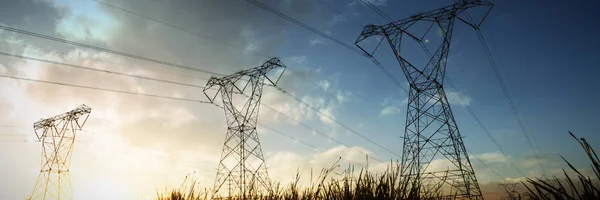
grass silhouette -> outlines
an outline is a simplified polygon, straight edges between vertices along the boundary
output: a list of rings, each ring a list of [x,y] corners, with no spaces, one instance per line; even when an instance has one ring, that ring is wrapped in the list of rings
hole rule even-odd
[[[337,165],[337,161],[332,167],[322,169],[317,179],[307,187],[299,187],[300,174],[296,172],[295,181],[286,186],[277,183],[273,185],[269,192],[262,194],[256,191],[251,192],[246,198],[238,197],[227,197],[211,196],[207,189],[201,190],[197,188],[197,182],[187,177],[181,187],[177,189],[168,190],[162,193],[157,193],[158,200],[197,200],[220,199],[277,200],[309,200],[318,199],[322,200],[381,199],[417,199],[418,185],[416,180],[404,180],[400,174],[400,163],[391,162],[384,172],[376,173],[361,168],[357,176],[353,176],[354,168],[350,167],[339,177],[330,176]],[[598,182],[600,178],[600,160],[594,150],[584,138],[577,139],[573,133],[568,133],[577,140],[592,163],[591,167],[595,175],[594,179],[587,177],[562,156],[561,157],[575,173],[576,177],[569,176],[563,168],[564,178],[555,177],[550,179],[544,178],[529,178],[521,183],[529,192],[517,198],[540,200],[553,199],[600,199],[600,186]],[[439,189],[428,189],[421,186],[421,199],[441,199],[443,195]]]

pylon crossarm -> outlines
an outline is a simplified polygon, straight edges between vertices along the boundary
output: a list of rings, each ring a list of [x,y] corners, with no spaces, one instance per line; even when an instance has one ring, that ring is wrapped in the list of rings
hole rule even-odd
[[[89,116],[91,110],[87,105],[82,105],[73,110],[47,119],[42,119],[34,124],[34,130],[41,142],[42,146],[42,161],[40,173],[37,180],[32,193],[30,199],[34,200],[43,199],[61,199],[63,200],[72,199],[72,192],[70,180],[70,165],[74,142],[77,130],[82,128]]]

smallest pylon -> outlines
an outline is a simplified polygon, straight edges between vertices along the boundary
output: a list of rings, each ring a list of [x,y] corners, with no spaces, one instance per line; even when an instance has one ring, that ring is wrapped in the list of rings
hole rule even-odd
[[[40,172],[32,193],[29,200],[64,200],[73,199],[72,188],[70,180],[70,165],[76,133],[76,130],[80,130],[86,122],[92,109],[85,105],[82,105],[73,110],[50,118],[40,120],[34,124],[34,130],[36,135],[42,144],[42,163]]]

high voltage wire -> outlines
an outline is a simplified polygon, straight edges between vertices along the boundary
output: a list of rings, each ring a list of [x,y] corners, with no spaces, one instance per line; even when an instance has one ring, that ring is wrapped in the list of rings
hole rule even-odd
[[[143,57],[111,50],[84,44],[74,42],[43,35],[30,32],[12,28],[0,25],[0,29],[2,29],[19,33],[42,38],[73,45],[96,50],[115,54],[128,57],[144,60],[148,61],[167,65],[177,67],[181,67],[185,68],[188,66],[184,66],[166,62],[148,58]],[[285,14],[280,13],[275,10],[265,6],[255,1],[247,0],[252,3],[262,8],[268,10],[272,10],[269,12],[275,12],[275,14],[285,19],[292,20],[293,23],[295,21],[301,24],[295,23],[300,26],[301,26],[310,30],[311,27],[304,24],[292,18],[287,19]],[[387,71],[386,75],[394,80],[397,85],[403,88],[396,79],[392,77],[390,73],[379,65],[378,65],[382,71],[386,72]],[[350,47],[351,50],[357,50],[347,44],[345,45],[337,43],[345,47]],[[324,35],[316,33],[329,39],[326,34]],[[167,24],[156,20],[152,20],[160,23]],[[213,74],[215,73],[200,71],[206,73]],[[141,17],[144,15],[135,14]],[[151,20],[151,18],[145,17],[144,18]],[[198,69],[190,69],[196,71]],[[356,52],[359,53],[362,55],[362,52]],[[312,30],[317,30],[313,28]],[[336,38],[330,37],[334,39]],[[340,40],[335,39],[338,41]],[[98,2],[101,3],[103,2]],[[180,29],[182,28],[177,28]],[[222,74],[217,74],[220,75]],[[405,90],[406,93],[406,89]]]
[[[376,66],[389,78],[404,92],[408,95],[408,91],[389,71],[380,64],[381,63],[375,62]],[[367,0],[360,0],[362,1],[370,8],[377,13],[391,22],[394,20],[392,19]],[[346,14],[336,9],[332,6],[331,5],[326,3],[322,0],[316,0],[318,1],[325,5],[332,10],[343,16],[350,21],[352,21]],[[362,28],[366,25],[356,22],[354,23]],[[363,52],[359,53],[364,56]]]
[[[323,89],[319,85],[303,76],[297,76],[303,79],[312,84],[316,87],[319,88],[329,95],[332,99],[338,99],[338,97],[332,91]],[[365,120],[370,122],[374,125],[379,126],[377,127],[383,128],[383,126],[378,123],[371,118],[365,117],[354,112],[349,112],[359,118],[363,118]],[[385,128],[389,135],[395,136],[392,132],[386,128]],[[342,105],[347,108],[350,109],[346,104],[340,103],[340,105]],[[290,95],[293,93],[289,93],[288,91],[288,95]],[[286,68],[286,70],[289,70],[289,68]]]
[[[59,38],[41,34],[19,29],[6,26],[0,24],[0,29],[17,33],[31,36],[41,38],[71,45],[103,52],[117,55],[136,59],[155,63],[169,66],[179,68],[210,74],[220,76],[226,76],[223,74],[217,73],[205,70],[195,68],[183,65],[173,63],[159,60],[145,57],[141,56],[104,48],[77,42]]]
[[[311,130],[318,134],[323,136],[324,137],[341,145],[348,146],[350,146],[322,132],[300,121],[295,119],[294,118],[275,109],[267,105],[263,104],[262,105],[264,106],[275,112],[277,112],[279,115],[284,116],[289,119],[301,125],[306,128]],[[372,156],[373,160],[375,160],[381,163],[383,163],[384,162]],[[358,152],[362,154],[364,152]]]
[[[314,148],[318,150],[325,151],[325,149],[324,149],[298,139],[297,138],[283,132],[270,127],[260,123],[257,124],[261,125],[264,129],[265,128],[273,132],[277,133],[290,139],[294,141],[298,142],[307,146],[310,147]],[[346,159],[341,156],[340,157],[340,158],[349,162],[353,162],[351,161]],[[359,165],[364,167],[364,165],[357,163],[353,163]],[[345,145],[343,145],[349,147],[351,146]],[[358,153],[362,154],[364,153],[360,152]],[[366,155],[368,156],[369,155],[365,153],[365,155]]]
[[[328,3],[327,3],[323,0],[316,0],[318,1],[322,4],[329,8],[331,10],[339,14],[348,20],[352,22],[358,26],[362,29],[364,26],[365,25],[354,21],[345,13],[337,9],[332,5]]]
[[[58,82],[49,81],[32,79],[20,77],[4,75],[0,75],[0,77],[5,78],[34,82],[49,84],[72,87],[88,89],[100,91],[104,91],[111,92],[126,94],[143,96],[150,97],[158,98],[175,100],[192,102],[201,103],[205,103],[210,104],[210,102],[206,101],[182,98],[172,97],[163,96],[159,95],[148,94],[133,92],[118,90],[108,89],[95,87],[78,85]]]
[[[176,67],[184,68],[196,71],[196,69],[189,67],[170,63],[162,61],[121,52],[103,48],[93,46],[52,37],[17,29],[0,25],[0,28],[3,29],[15,32],[42,38],[61,42],[78,46],[92,49],[115,54],[128,57],[145,60],[168,65]],[[129,12],[140,17],[160,23],[181,30],[188,32],[194,33],[194,32],[171,25],[167,23],[156,20],[148,17],[116,6],[101,2],[98,2],[105,5],[127,12]],[[408,93],[406,89],[400,85],[399,81],[392,76],[385,68],[378,64],[378,67],[383,71],[402,89],[407,93]],[[287,18],[295,21],[299,23],[298,25],[317,31],[317,30],[298,21],[292,18]],[[344,46],[351,49],[356,51],[357,53],[361,53],[357,49],[348,45],[344,43]],[[216,73],[205,70],[201,70],[201,72],[217,75],[222,75],[217,73]],[[263,5],[258,2],[256,2],[258,6],[268,10],[270,8]],[[285,18],[286,16],[280,13],[275,10],[271,9],[277,15]],[[343,42],[339,41],[334,38],[324,34],[322,36],[330,37],[330,38],[340,42],[342,42],[337,44],[342,44]],[[352,132],[356,133],[356,131],[351,130],[346,126],[342,124],[341,126],[345,127]],[[359,134],[358,135],[373,143],[371,140]],[[392,152],[388,148],[383,148],[387,151]],[[382,146],[381,145],[374,143],[378,146]],[[235,47],[237,46],[229,44]]]
[[[286,15],[266,5],[254,0],[245,0],[259,7],[280,17],[289,21],[310,31],[327,39],[356,53],[361,54],[362,54],[362,52],[354,47],[331,36],[320,31],[316,30],[316,29],[301,22],[292,17]]]
[[[105,52],[138,59],[154,62],[171,66],[183,68],[192,70],[196,71],[200,69],[193,68],[176,64],[166,62],[150,58],[143,57],[131,54],[94,46],[75,42],[58,38],[53,37],[44,35],[22,30],[0,25],[0,29],[2,29],[10,31],[28,35],[42,38],[55,41],[73,45]],[[395,155],[397,155],[390,150],[360,134],[357,134],[366,140],[380,147],[389,152],[391,152]],[[349,130],[354,133],[358,133],[347,126],[340,123],[341,126]],[[220,74],[205,70],[199,70],[202,72],[217,75],[222,75]],[[84,86],[78,86],[81,87],[86,87],[89,89],[102,89]],[[54,84],[63,84],[65,83],[51,82]],[[26,79],[21,78],[13,77],[14,78],[25,80]],[[123,91],[119,91],[122,93],[128,93]],[[32,79],[28,79],[26,80],[35,81]],[[263,5],[257,2],[257,5]],[[159,97],[156,95],[150,95],[152,96]],[[143,95],[139,93],[133,93],[141,95]],[[102,69],[97,71],[103,71]],[[49,83],[49,81],[43,81]],[[38,80],[38,82],[43,82],[41,81]]]
[[[0,77],[31,81],[38,82],[76,87],[91,89],[109,91],[130,94],[142,95],[155,97],[160,98],[171,98],[176,100],[193,101],[197,101],[199,100],[193,100],[180,98],[168,97],[157,95],[145,94],[114,90],[99,88],[87,86],[83,86],[56,82],[37,80],[10,76],[0,75]],[[55,64],[83,69],[93,70],[101,72],[111,73],[106,70],[101,70],[63,63],[40,59],[23,56],[16,55],[12,54],[0,53],[0,54],[4,55],[17,57],[19,58],[28,59]],[[360,134],[358,135],[377,146],[381,147],[385,150],[393,153],[394,152],[373,141]],[[162,80],[139,76],[135,76],[136,78],[140,78],[158,81],[165,82],[170,82]],[[347,126],[337,122],[341,126],[345,128],[354,133],[358,133]],[[134,76],[127,74],[112,72],[114,74],[130,76],[134,77]],[[31,34],[33,36],[41,35],[39,34],[24,31]],[[14,29],[7,27],[10,32]],[[216,74],[209,71],[203,70],[209,73]],[[131,55],[133,54],[122,53],[125,55]],[[0,25],[0,29],[5,26]],[[161,60],[157,62],[163,63]],[[112,51],[111,49],[106,51]],[[174,81],[169,83],[175,83]],[[204,102],[198,101],[202,103],[206,103]],[[95,46],[87,45],[93,47]],[[153,59],[147,58],[153,60]]]
[[[460,93],[452,82],[451,80],[447,79],[446,80],[449,84],[454,90],[459,98],[459,99],[463,104],[467,110],[470,114],[475,120],[484,132],[488,138],[492,139],[491,140],[501,153],[508,158],[508,155],[504,149],[503,149],[492,135],[488,129],[487,129],[479,118],[468,104],[461,93]],[[511,161],[509,159],[509,163],[520,175],[525,176],[523,172]]]
[[[342,123],[323,113],[319,110],[315,108],[311,105],[301,100],[285,90],[279,87],[276,87],[279,91],[291,97],[298,102],[303,104],[315,111],[318,114],[331,120],[338,125],[343,128],[355,134],[364,139],[368,142],[375,145],[380,148],[391,153],[396,156],[400,156],[394,152],[380,144],[372,140],[356,131],[352,129],[348,126]],[[321,134],[321,135],[333,140],[340,144],[344,145],[349,146],[336,140],[329,136],[313,128],[308,126],[289,116],[279,111],[264,103],[260,102],[261,105],[266,107],[276,112],[281,115],[285,116],[290,119],[316,132]],[[246,94],[242,94],[248,97],[250,97]],[[381,161],[374,158],[374,160]]]
[[[286,91],[279,87],[276,87],[278,90],[294,99],[299,102],[310,108],[314,111],[327,118],[342,127],[350,131],[356,135],[367,141],[392,154],[396,156],[401,157],[401,156],[397,154],[393,151],[383,146],[372,140],[360,133],[341,123],[335,119],[330,116],[323,113],[318,109],[311,105],[298,98],[294,95]]]
[[[361,0],[364,4],[380,16],[389,21],[389,22],[393,22],[394,20],[378,8],[374,5],[368,0]]]
[[[169,81],[141,76],[134,75],[116,72],[111,71],[107,70],[103,70],[70,64],[41,59],[25,56],[0,52],[0,55],[9,56],[24,59],[31,60],[53,64],[76,68],[98,72],[113,74],[155,81],[173,84],[186,86],[190,87],[205,88],[202,86],[193,85],[176,82]],[[393,154],[393,155],[400,156],[391,150],[377,143],[360,133],[356,131],[327,115],[305,102],[283,89],[279,87],[276,87],[279,91],[291,97],[295,100],[309,107],[323,116],[333,121],[340,126],[348,130],[371,143]],[[122,93],[127,92],[125,91],[117,91]],[[56,84],[65,84],[61,83],[53,82]],[[92,87],[85,87],[91,90]],[[151,96],[158,97],[156,94]],[[33,81],[33,79],[28,79],[29,81]],[[93,88],[94,89],[102,89],[100,88]],[[165,97],[161,96],[161,98],[167,98]],[[75,86],[74,84],[69,86]],[[114,92],[118,92],[116,91],[110,90]],[[84,87],[82,86],[76,86],[79,87]],[[103,90],[108,90],[107,88]]]
[[[505,83],[499,71],[496,63],[482,34],[480,29],[476,29],[477,34],[482,45],[485,53],[488,59],[493,70],[497,80],[510,107],[512,112],[516,119],[519,127],[522,133],[526,139],[527,144],[532,150],[536,160],[541,169],[546,173],[546,169],[544,167],[541,163],[540,158],[536,149],[535,149],[533,144],[525,127],[523,122],[509,93]]]
[[[268,56],[263,54],[256,50],[246,50],[242,47],[219,39],[214,37],[212,37],[202,34],[171,24],[164,21],[159,20],[140,13],[135,12],[131,10],[111,4],[98,0],[92,0],[108,7],[113,8],[119,10],[123,12],[129,13],[138,17],[158,23],[179,30],[193,34],[195,34],[206,39],[212,40],[243,51],[251,51],[255,55],[267,58],[271,58]],[[350,22],[351,20],[349,17],[333,8],[332,6],[326,3],[322,0],[317,0],[347,18]],[[359,26],[363,27],[361,24],[357,24]],[[295,75],[302,78],[305,77]],[[312,84],[316,84],[315,83],[311,81]],[[287,70],[295,71],[291,69]],[[321,89],[323,88],[317,87]],[[328,91],[323,90],[326,92]]]
[[[176,76],[189,78],[203,80],[207,82],[208,78],[198,77],[186,75],[167,72],[158,70],[146,69],[145,70],[172,75]],[[97,58],[89,58],[85,57],[85,59],[88,59],[93,60],[98,62],[109,63],[112,65],[126,67],[133,67],[135,66],[129,65],[127,65],[111,61],[101,59]],[[61,55],[65,57],[71,56],[70,54],[63,52],[59,52],[52,49],[47,48],[35,47],[46,52],[51,52],[47,54],[55,53]],[[0,41],[2,43],[4,43],[10,45],[18,46],[23,49],[26,49],[28,46],[24,44],[20,44],[12,42],[2,41]],[[83,56],[77,55],[80,58],[84,58]]]
[[[86,70],[111,74],[136,78],[166,83],[191,87],[204,89],[204,87],[202,86],[196,85],[177,82],[159,79],[129,74],[117,72],[106,70],[99,69],[77,65],[59,62],[43,59],[20,55],[2,52],[0,52],[0,55],[29,60],[64,66],[74,68]]]
[[[50,84],[73,87],[111,92],[122,93],[135,95],[139,95],[148,97],[161,98],[175,100],[186,101],[198,103],[213,104],[207,101],[202,101],[190,99],[178,98],[157,95],[138,93],[116,90],[100,88],[63,83],[31,79],[12,76],[0,75],[0,77],[34,82]],[[267,106],[268,108],[276,112],[281,115],[293,120],[307,128],[314,131],[319,134],[339,144],[350,147],[350,146],[336,139],[331,137],[324,133],[314,128],[296,120],[289,116],[271,107]],[[382,161],[372,156],[373,160],[380,162]],[[261,125],[267,128],[274,131],[272,128]],[[356,151],[361,154],[364,152],[360,152]],[[308,146],[317,147],[312,145]],[[301,143],[306,143],[305,141]],[[263,106],[266,106],[264,103]]]
[[[245,0],[263,9],[276,15],[297,25],[308,30],[329,40],[356,53],[360,55],[365,56],[363,52],[352,46],[335,38],[301,22],[276,10],[257,1],[253,0]],[[389,73],[380,63],[375,63],[388,77],[393,80],[396,85],[408,94],[408,90],[403,87],[398,80]]]
[[[246,51],[244,48],[233,44],[208,35],[197,32],[178,26],[153,18],[147,16],[140,13],[138,13],[128,9],[111,4],[98,0],[90,0],[105,6],[119,10],[139,17],[148,20],[179,30],[193,34],[198,36],[202,38],[208,39],[225,45],[235,48],[239,50]],[[261,53],[256,51],[252,51],[253,54],[263,57],[267,58],[271,58],[270,57]]]
[[[140,13],[135,12],[128,9],[111,4],[102,1],[96,0],[91,0],[101,4],[139,17],[177,29],[186,32],[197,35],[204,38],[211,40],[236,48],[240,50],[246,51],[245,49],[239,46],[202,34],[181,27],[162,21],[149,17]],[[256,5],[273,13],[283,18],[304,28],[328,39],[329,39],[342,46],[348,48],[361,55],[363,55],[362,52],[351,46],[313,28],[288,16],[273,9],[265,5],[255,1],[253,2],[259,3],[254,5]],[[381,70],[401,89],[408,94],[407,89],[404,88],[397,79],[390,74],[388,70],[384,68],[380,64],[376,63]],[[269,57],[259,52],[254,50],[250,50],[256,55],[264,57]],[[322,4],[329,5],[321,0],[319,0]],[[329,7],[333,9],[330,5]]]
[[[512,99],[504,81],[500,73],[496,63],[484,37],[479,26],[475,26],[471,24],[477,24],[470,14],[466,11],[467,20],[468,20],[472,23],[465,23],[471,26],[475,30],[479,40],[484,50],[484,52],[488,60],[496,78],[508,103],[511,110],[517,121],[519,127],[522,133],[526,139],[527,144],[532,150],[538,165],[539,165],[543,172],[546,173],[546,169],[544,167],[541,163],[539,156],[532,142],[521,118]]]

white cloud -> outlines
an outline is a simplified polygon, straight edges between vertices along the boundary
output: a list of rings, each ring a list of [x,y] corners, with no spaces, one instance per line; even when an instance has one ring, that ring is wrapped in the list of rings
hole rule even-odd
[[[380,116],[392,115],[396,114],[400,114],[405,109],[407,101],[406,99],[401,101],[390,98],[385,98],[381,104],[382,108],[383,107],[380,112]]]
[[[450,104],[459,105],[464,106],[469,105],[472,100],[473,99],[469,96],[463,93],[459,92],[446,92],[446,95]],[[461,98],[462,96],[462,100]]]
[[[307,63],[307,59],[305,55],[301,55],[303,56],[292,56],[288,58],[290,62],[285,65],[294,66],[298,66],[305,65]]]
[[[365,1],[366,1],[376,6],[386,6],[388,0],[364,0]],[[366,4],[363,1],[363,0],[356,0],[354,1],[353,1],[348,4],[349,6],[353,6],[359,4]]]
[[[313,182],[321,169],[331,167],[335,162],[339,160],[335,169],[336,173],[340,173],[350,164],[354,164],[356,168],[360,168],[366,166],[367,162],[367,155],[370,157],[374,156],[374,153],[360,146],[354,146],[350,147],[344,146],[335,146],[324,151],[305,155],[285,151],[272,153],[267,158],[267,164],[270,166],[269,173],[273,180],[280,181],[284,183],[288,183],[294,180],[296,174],[291,172],[299,171],[301,180],[300,185],[307,185],[310,181],[311,169],[314,173]],[[386,169],[387,163],[380,163],[374,164],[373,161],[369,161],[369,170],[375,172],[380,172]]]
[[[503,154],[499,152],[488,152],[490,153],[485,153],[477,155],[475,153],[473,156],[478,158],[485,162],[486,163],[505,163],[509,162],[510,157],[506,156]]]
[[[310,39],[309,42],[310,46],[315,46],[320,44],[324,44],[326,42],[321,38],[312,38],[314,39]]]
[[[329,89],[330,85],[329,81],[325,80],[321,80],[319,83],[319,84],[323,90],[327,91]]]

